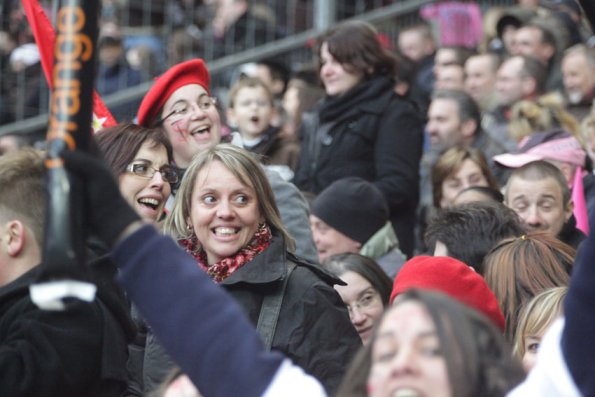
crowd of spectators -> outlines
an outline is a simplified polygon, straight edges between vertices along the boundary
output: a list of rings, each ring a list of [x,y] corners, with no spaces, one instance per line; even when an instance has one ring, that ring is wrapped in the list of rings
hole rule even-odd
[[[95,132],[93,153],[65,151],[64,167],[85,185],[79,198],[84,201],[88,258],[84,273],[57,274],[97,285],[95,300],[66,299],[60,312],[36,307],[28,287],[48,280],[43,247],[56,236],[44,236],[43,221],[49,212],[42,143],[14,133],[0,137],[0,384],[2,396],[295,396],[475,396],[594,395],[595,315],[593,284],[595,197],[595,57],[594,10],[573,0],[534,0],[488,8],[473,1],[437,1],[420,7],[413,22],[386,28],[349,17],[393,2],[352,2],[337,11],[340,20],[308,44],[312,63],[295,65],[280,55],[239,65],[213,76],[208,63],[287,36],[309,27],[303,8],[312,2],[291,2],[296,18],[273,2],[239,0],[152,2],[104,0],[100,17],[95,88],[102,97],[152,80],[144,98],[109,109],[119,124]],[[3,1],[1,37],[0,125],[43,112],[48,95],[34,38],[18,2]],[[41,3],[50,15],[50,1]]]

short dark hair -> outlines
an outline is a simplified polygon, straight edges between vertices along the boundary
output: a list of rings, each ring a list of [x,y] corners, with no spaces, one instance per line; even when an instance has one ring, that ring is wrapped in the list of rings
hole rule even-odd
[[[462,90],[452,89],[438,89],[433,92],[432,97],[432,101],[438,99],[447,99],[455,101],[458,106],[458,113],[460,123],[470,120],[474,120],[476,122],[477,128],[475,133],[481,129],[481,111],[477,102],[466,92]]]
[[[290,71],[286,65],[282,62],[278,60],[274,59],[263,59],[258,61],[257,60],[257,64],[262,65],[268,68],[271,78],[275,80],[279,80],[283,82],[283,88],[282,92],[285,92],[288,83],[290,79]]]
[[[483,52],[481,53],[477,53],[473,54],[468,58],[466,62],[470,59],[473,58],[486,57],[489,59],[489,63],[491,68],[494,73],[496,73],[499,68],[502,64],[503,58],[500,54],[493,52]]]
[[[521,69],[521,77],[529,77],[534,79],[536,84],[536,92],[539,94],[543,93],[545,90],[548,72],[546,66],[544,65],[537,59],[535,57],[523,55],[516,55],[523,59],[523,65]]]
[[[116,36],[104,36],[99,39],[99,41],[98,48],[111,47],[120,47],[124,44],[123,43],[121,38]]]
[[[124,173],[127,167],[134,158],[143,144],[147,141],[153,141],[155,146],[163,145],[166,149],[167,153],[168,161],[171,162],[173,157],[171,144],[164,131],[161,127],[153,128],[149,128],[130,123],[123,123],[115,126],[102,129],[94,136],[95,140],[107,163],[116,177]]]
[[[552,46],[557,53],[558,43],[554,34],[551,29],[547,26],[548,22],[542,18],[537,17],[522,25],[521,28],[534,28],[540,31],[541,35],[540,42],[543,44],[547,44]]]
[[[486,158],[482,151],[475,148],[456,146],[445,151],[438,159],[432,168],[431,174],[433,201],[435,207],[439,209],[442,198],[442,185],[447,178],[460,170],[465,160],[471,160],[478,166],[486,180],[490,188],[498,190],[499,186],[490,168]]]
[[[438,50],[442,49],[454,51],[455,57],[454,64],[459,66],[463,66],[468,59],[475,54],[474,50],[468,48],[463,46],[455,45],[449,46],[441,46]]]
[[[472,267],[480,274],[484,274],[483,261],[488,252],[503,239],[522,235],[525,231],[517,214],[511,209],[502,204],[493,202],[475,202],[447,209],[440,210],[430,222],[425,235],[425,242],[432,252],[438,240],[447,247],[449,256],[457,259]]]
[[[384,74],[394,76],[396,71],[397,65],[396,57],[382,47],[378,39],[376,30],[373,26],[366,22],[360,21],[348,21],[337,24],[318,39],[318,52],[320,55],[320,49],[324,43],[327,43],[329,53],[340,63],[347,65],[354,70],[361,72],[366,76]]]
[[[356,273],[366,279],[379,294],[382,300],[384,307],[388,306],[389,299],[392,288],[392,282],[382,268],[378,265],[376,261],[368,257],[355,253],[333,254],[323,266],[324,267],[339,277],[346,272],[349,271]]]
[[[399,35],[406,32],[415,32],[419,34],[424,40],[435,42],[435,40],[432,31],[432,27],[427,21],[422,21],[410,26],[404,27],[399,31]]]

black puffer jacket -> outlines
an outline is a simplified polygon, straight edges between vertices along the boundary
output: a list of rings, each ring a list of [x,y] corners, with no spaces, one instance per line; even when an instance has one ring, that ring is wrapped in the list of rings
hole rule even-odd
[[[263,297],[280,286],[287,273],[285,262],[290,261],[296,264],[287,284],[272,344],[272,349],[281,351],[309,373],[318,378],[332,396],[335,392],[349,363],[361,345],[361,341],[350,321],[349,316],[341,299],[332,286],[343,282],[315,265],[306,263],[287,253],[283,239],[273,231],[273,239],[270,246],[251,261],[237,270],[220,284],[242,305],[252,322],[256,326],[260,312]],[[144,374],[145,391],[152,390],[171,368],[171,361],[150,331],[145,351]]]
[[[415,211],[419,197],[419,167],[422,153],[423,137],[423,118],[411,103],[393,92],[394,81],[388,77],[376,76],[355,87],[340,97],[327,97],[315,111],[304,118],[301,129],[302,145],[294,182],[301,190],[317,194],[336,180],[350,176],[357,176],[374,183],[383,193],[389,205],[393,225],[403,252],[410,257],[413,250],[413,230],[415,222]]]
[[[111,269],[96,269],[104,273],[93,279],[98,287],[96,299],[92,302],[85,302],[75,299],[69,300],[64,311],[40,310],[31,300],[28,286],[37,281],[41,270],[38,266],[0,289],[0,375],[0,396],[78,397],[82,396],[97,397],[120,397],[125,388],[127,377],[126,369],[127,345],[133,334],[133,325],[128,315],[128,309],[119,290],[115,286]]]

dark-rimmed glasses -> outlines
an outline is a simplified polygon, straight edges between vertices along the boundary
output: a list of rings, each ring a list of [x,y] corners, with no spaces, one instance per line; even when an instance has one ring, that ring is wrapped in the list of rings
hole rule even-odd
[[[138,160],[130,164],[126,167],[126,171],[131,173],[142,178],[150,179],[154,176],[156,172],[159,172],[163,180],[171,184],[178,182],[179,178],[177,171],[173,167],[169,165],[164,165],[157,169],[158,168],[153,167],[151,162],[147,161]]]

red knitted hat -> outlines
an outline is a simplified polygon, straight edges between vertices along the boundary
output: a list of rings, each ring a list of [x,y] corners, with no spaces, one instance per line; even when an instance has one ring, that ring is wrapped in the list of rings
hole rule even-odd
[[[201,59],[193,59],[173,66],[163,74],[156,79],[154,84],[144,97],[140,105],[138,112],[138,124],[142,126],[149,127],[154,123],[158,113],[172,94],[180,87],[191,84],[197,84],[206,89],[209,93],[209,73],[203,60]]]
[[[416,256],[406,262],[395,278],[390,298],[391,304],[396,296],[411,288],[418,288],[435,290],[445,293],[468,306],[480,311],[494,322],[501,330],[505,330],[505,319],[499,307],[497,299],[486,283],[482,276],[477,273],[471,268],[462,262],[450,257]]]

